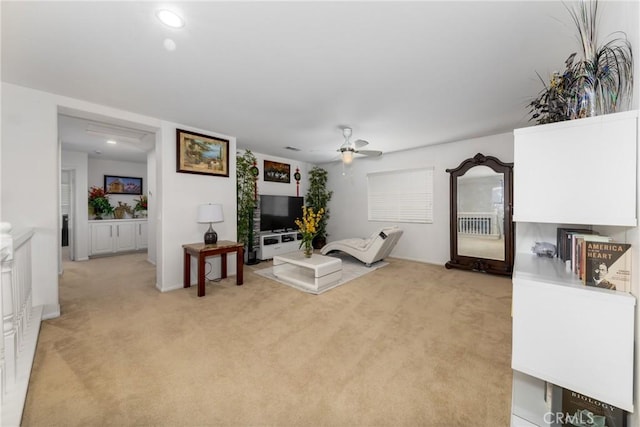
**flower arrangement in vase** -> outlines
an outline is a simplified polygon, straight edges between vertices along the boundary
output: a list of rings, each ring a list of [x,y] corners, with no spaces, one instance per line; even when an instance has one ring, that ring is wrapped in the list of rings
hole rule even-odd
[[[310,207],[302,206],[303,216],[302,220],[297,218],[295,222],[299,229],[299,231],[302,235],[302,239],[300,244],[300,248],[304,247],[304,254],[307,258],[311,257],[313,250],[313,239],[318,232],[318,226],[324,213],[324,209],[320,208],[316,213],[314,209]]]
[[[92,208],[96,219],[102,219],[103,216],[114,213],[114,208],[110,204],[108,196],[102,187],[98,187],[92,186],[89,191],[88,202],[89,206]]]
[[[145,217],[148,209],[148,200],[147,196],[143,195],[138,199],[134,199],[135,204],[134,208],[134,212],[140,212],[140,216]]]

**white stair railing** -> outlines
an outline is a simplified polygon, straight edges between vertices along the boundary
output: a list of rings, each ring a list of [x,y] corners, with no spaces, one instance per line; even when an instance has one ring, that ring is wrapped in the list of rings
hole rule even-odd
[[[2,338],[0,342],[0,401],[2,408],[0,425],[5,426],[19,425],[23,409],[41,321],[42,306],[32,307],[32,263],[31,242],[34,232],[30,230],[17,234],[12,232],[10,223],[0,223],[0,259],[1,263],[0,290],[0,318],[2,322]]]
[[[499,237],[500,233],[498,227],[498,215],[494,212],[458,212],[457,225],[457,230],[459,234],[463,234],[471,236],[495,237]]]

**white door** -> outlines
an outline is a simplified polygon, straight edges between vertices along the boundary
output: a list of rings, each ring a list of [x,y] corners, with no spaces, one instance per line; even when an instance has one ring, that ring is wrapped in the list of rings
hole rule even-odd
[[[137,228],[135,223],[131,222],[125,222],[123,223],[119,223],[114,225],[115,231],[115,238],[116,246],[115,250],[118,252],[123,251],[136,250],[136,236]]]
[[[110,253],[114,252],[114,232],[112,223],[100,224],[93,223],[91,226],[91,255]]]
[[[147,248],[148,244],[148,226],[147,222],[138,222],[136,225],[136,249],[143,249]]]

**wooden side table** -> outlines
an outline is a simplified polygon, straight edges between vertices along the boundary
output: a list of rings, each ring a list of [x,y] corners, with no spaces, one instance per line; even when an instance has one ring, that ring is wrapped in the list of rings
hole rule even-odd
[[[191,256],[197,256],[198,260],[198,280],[197,284],[198,288],[197,294],[199,298],[205,295],[205,259],[210,256],[220,255],[221,261],[221,278],[227,278],[227,253],[236,252],[236,285],[243,285],[243,270],[244,248],[243,244],[231,241],[219,241],[215,244],[211,245],[207,245],[203,243],[182,244],[184,251],[184,263],[183,267],[184,275],[184,288],[191,287]]]

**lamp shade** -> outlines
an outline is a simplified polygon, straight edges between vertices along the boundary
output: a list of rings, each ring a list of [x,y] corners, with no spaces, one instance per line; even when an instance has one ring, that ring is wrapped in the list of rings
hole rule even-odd
[[[353,152],[349,150],[347,150],[342,152],[342,159],[345,164],[351,164],[353,160]]]
[[[224,221],[222,205],[220,204],[203,204],[198,206],[197,217],[197,222],[202,223],[209,223],[220,222]]]

